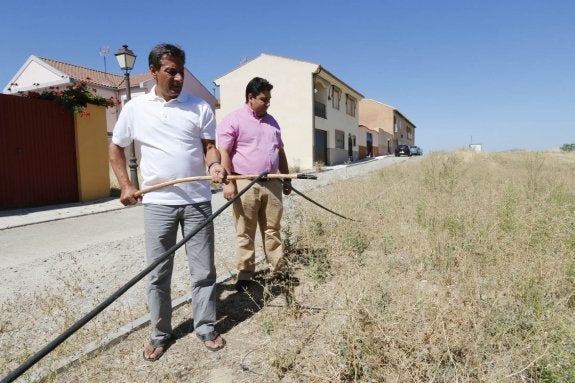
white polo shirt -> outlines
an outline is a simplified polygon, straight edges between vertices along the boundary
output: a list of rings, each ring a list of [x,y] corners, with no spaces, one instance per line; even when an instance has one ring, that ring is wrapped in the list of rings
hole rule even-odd
[[[134,140],[139,144],[141,149],[140,171],[143,178],[142,189],[159,183],[181,178],[205,175],[205,164],[202,139],[215,140],[215,118],[210,106],[203,100],[188,94],[181,93],[176,99],[168,101],[155,95],[155,85],[149,93],[134,98],[123,107],[113,131],[112,143],[125,148]],[[211,197],[209,180],[178,184],[147,193],[143,196],[143,204],[181,205],[209,201]]]

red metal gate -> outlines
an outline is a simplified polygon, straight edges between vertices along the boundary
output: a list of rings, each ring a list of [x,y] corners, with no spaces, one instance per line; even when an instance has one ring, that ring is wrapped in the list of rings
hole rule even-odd
[[[9,95],[0,95],[0,210],[22,208],[61,203],[77,202],[79,200],[77,176],[74,122],[72,113],[51,101],[41,100]]]

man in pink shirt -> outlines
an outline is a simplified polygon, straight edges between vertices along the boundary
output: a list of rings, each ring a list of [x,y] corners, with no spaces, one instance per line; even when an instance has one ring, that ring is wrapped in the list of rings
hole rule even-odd
[[[248,175],[259,174],[264,172],[288,174],[289,170],[278,123],[267,111],[270,105],[272,85],[265,79],[255,77],[247,85],[245,93],[245,106],[227,115],[218,125],[216,130],[222,165],[230,174]],[[255,270],[255,234],[258,222],[263,241],[265,255],[273,274],[281,273],[283,264],[283,249],[281,237],[280,226],[283,211],[282,194],[290,194],[291,188],[277,179],[259,181],[233,203],[233,217],[236,230],[237,275],[236,289],[240,292],[246,290]],[[252,181],[239,179],[230,182],[223,187],[224,198],[229,200]]]

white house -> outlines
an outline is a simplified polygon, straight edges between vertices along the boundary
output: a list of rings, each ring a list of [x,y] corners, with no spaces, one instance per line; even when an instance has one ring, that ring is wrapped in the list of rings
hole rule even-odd
[[[266,79],[273,85],[271,105],[269,111],[279,122],[290,168],[310,169],[318,162],[328,165],[343,163],[349,159],[350,140],[353,159],[358,159],[358,148],[356,140],[359,131],[358,124],[358,103],[364,96],[318,64],[267,54],[262,54],[254,59],[243,64],[213,81],[219,87],[220,101],[220,108],[215,111],[218,122],[228,113],[242,106],[245,102],[245,89],[248,82],[254,77],[261,77]]]
[[[105,98],[113,97],[124,102],[126,98],[126,89],[125,76],[112,74],[50,59],[31,55],[17,72],[10,82],[3,89],[4,94],[17,94],[32,91],[40,92],[51,87],[58,87],[62,89],[84,80],[91,88],[95,89],[95,93]],[[214,95],[204,87],[186,67],[185,71],[184,90],[207,101],[215,111],[217,100]],[[150,91],[155,83],[150,73],[130,75],[130,86],[132,98]],[[109,137],[117,120],[120,107],[116,108],[107,108],[106,115],[107,130]]]

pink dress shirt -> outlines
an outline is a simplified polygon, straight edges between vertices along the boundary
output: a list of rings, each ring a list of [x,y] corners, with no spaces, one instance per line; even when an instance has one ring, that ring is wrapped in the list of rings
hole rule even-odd
[[[247,104],[241,108],[228,114],[218,125],[216,130],[218,148],[228,148],[234,172],[238,174],[259,174],[264,172],[277,173],[279,165],[279,152],[283,145],[279,124],[269,113],[259,119]]]

